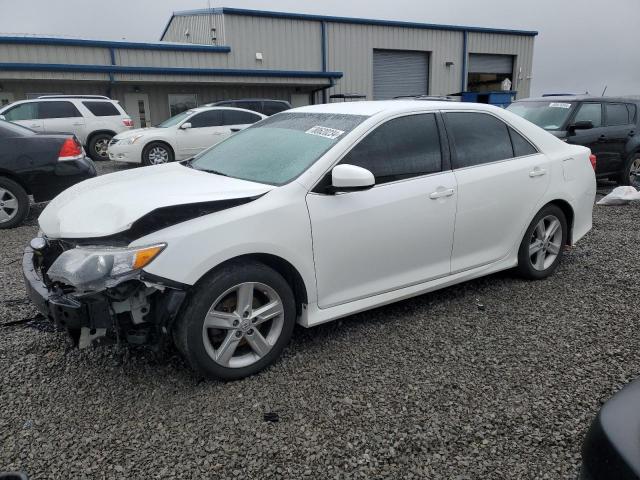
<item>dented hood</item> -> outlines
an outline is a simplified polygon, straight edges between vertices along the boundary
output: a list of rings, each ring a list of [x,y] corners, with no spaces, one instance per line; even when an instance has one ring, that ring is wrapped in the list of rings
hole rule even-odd
[[[51,238],[89,238],[113,235],[129,229],[133,223],[141,217],[159,208],[196,203],[230,200],[259,196],[274,188],[273,186],[235,179],[192,169],[177,163],[141,168],[100,176],[80,183],[68,189],[51,201],[39,217],[39,225],[44,234]]]

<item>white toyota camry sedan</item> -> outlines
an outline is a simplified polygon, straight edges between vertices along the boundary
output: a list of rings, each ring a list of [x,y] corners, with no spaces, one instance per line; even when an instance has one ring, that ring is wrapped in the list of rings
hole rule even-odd
[[[275,362],[289,341],[296,322],[308,327],[505,269],[515,268],[526,278],[537,280],[554,273],[566,246],[579,241],[591,228],[595,193],[594,158],[584,147],[570,145],[508,111],[486,105],[412,100],[316,105],[283,112],[250,127],[196,156],[191,161],[111,174],[83,182],[53,199],[39,218],[41,234],[26,248],[23,267],[30,297],[44,314],[68,331],[81,347],[117,339],[139,344],[173,342],[195,369],[209,376],[232,380],[252,374]]]
[[[198,107],[178,114],[166,120],[155,127],[130,130],[114,136],[109,143],[107,153],[110,160],[129,163],[141,163],[145,165],[155,165],[190,158],[225,139],[232,134],[267,117],[263,114],[243,109],[227,107]]]

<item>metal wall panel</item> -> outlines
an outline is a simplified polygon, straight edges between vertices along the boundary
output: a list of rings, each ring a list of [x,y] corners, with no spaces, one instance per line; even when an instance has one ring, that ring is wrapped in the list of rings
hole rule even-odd
[[[0,44],[0,63],[36,63],[59,64],[93,64],[106,65],[110,64],[110,55],[108,49],[97,47],[69,46],[35,45],[27,44]]]
[[[195,68],[229,68],[229,54],[224,52],[191,52],[179,51],[141,50],[123,49],[115,51],[116,64],[122,66],[176,67]]]
[[[180,16],[172,17],[171,22],[161,40],[169,42],[189,43],[211,45],[225,45],[224,16],[221,14],[208,14],[206,15]],[[213,28],[216,32],[211,32]],[[185,35],[188,31],[189,35]],[[215,41],[213,38],[215,34]]]
[[[421,95],[428,94],[428,80],[429,58],[428,54],[423,52],[373,49],[373,100],[380,100],[392,99],[398,96]]]
[[[373,99],[373,49],[385,49],[421,51],[429,54],[429,83],[428,94],[443,95],[459,92],[462,67],[463,32],[436,30],[415,29],[409,28],[337,23],[327,23],[328,47],[328,70],[344,72],[344,77],[338,80],[336,87],[332,88],[329,93],[354,93],[366,95],[368,99]],[[446,62],[453,62],[452,66],[446,66]]]
[[[534,37],[528,36],[519,36],[502,34],[470,32],[468,35],[468,50],[469,54],[475,53],[486,54],[497,54],[510,55],[514,56],[514,75],[512,89],[518,92],[516,98],[527,98],[530,94],[534,45]]]
[[[229,68],[256,69],[294,70],[307,71],[321,71],[322,65],[321,26],[319,22],[291,19],[284,19],[225,15],[225,29],[226,41],[232,46],[229,56]],[[263,61],[256,60],[256,53],[262,53]]]

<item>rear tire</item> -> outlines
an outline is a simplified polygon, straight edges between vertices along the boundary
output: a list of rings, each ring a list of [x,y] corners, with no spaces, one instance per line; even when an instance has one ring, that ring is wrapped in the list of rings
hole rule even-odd
[[[109,160],[107,149],[109,143],[113,137],[113,135],[106,133],[101,133],[92,136],[89,142],[88,149],[89,150],[88,154],[94,161],[98,161]]]
[[[296,320],[296,312],[294,295],[287,281],[275,270],[258,262],[231,263],[211,273],[200,282],[178,317],[173,333],[175,345],[194,370],[206,376],[227,380],[236,380],[256,373],[274,363],[290,340]]]
[[[629,157],[625,163],[623,170],[617,180],[620,185],[634,185],[637,187],[640,183],[640,154],[634,154]],[[638,172],[639,176],[633,175]]]
[[[174,161],[174,155],[172,149],[167,144],[160,142],[152,142],[144,148],[142,154],[142,164],[146,166],[158,165]]]
[[[538,280],[546,278],[554,272],[560,262],[567,239],[568,231],[566,218],[564,213],[558,206],[551,204],[542,208],[534,218],[525,233],[518,251],[518,271],[525,279]]]
[[[6,229],[13,228],[21,224],[27,216],[29,212],[29,198],[25,190],[19,184],[12,180],[4,177],[0,177],[0,229]]]

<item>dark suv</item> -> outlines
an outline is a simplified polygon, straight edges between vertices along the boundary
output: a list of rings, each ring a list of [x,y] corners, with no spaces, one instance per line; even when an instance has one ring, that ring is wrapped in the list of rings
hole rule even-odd
[[[624,185],[637,183],[636,174],[640,175],[640,132],[638,107],[640,100],[627,98],[582,96],[557,96],[525,99],[512,103],[508,109],[550,132],[568,143],[582,145],[590,148],[597,158],[596,175],[600,178],[610,178]]]
[[[289,102],[282,100],[256,99],[239,99],[237,100],[226,100],[208,104],[205,106],[221,106],[239,108],[250,110],[270,116],[292,108],[291,104]]]

